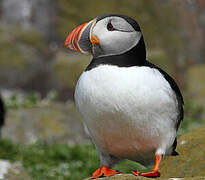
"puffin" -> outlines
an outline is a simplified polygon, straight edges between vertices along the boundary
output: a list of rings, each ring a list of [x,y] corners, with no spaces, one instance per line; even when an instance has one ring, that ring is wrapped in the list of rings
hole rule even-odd
[[[177,133],[180,123],[183,119],[183,97],[178,86],[172,77],[160,68],[147,60],[146,55],[146,48],[142,32],[138,23],[132,18],[125,15],[113,14],[103,14],[90,21],[75,28],[67,37],[64,43],[65,47],[78,52],[91,55],[93,57],[90,63],[79,78],[75,88],[74,98],[76,106],[82,117],[98,153],[100,160],[100,168],[95,171],[92,175],[92,179],[111,176],[121,173],[119,171],[112,169],[112,166],[124,160],[130,160],[138,162],[145,166],[154,165],[153,171],[147,172],[140,172],[132,169],[132,173],[137,176],[152,177],[160,177],[159,167],[161,160],[167,155],[179,155],[176,151],[177,141]]]

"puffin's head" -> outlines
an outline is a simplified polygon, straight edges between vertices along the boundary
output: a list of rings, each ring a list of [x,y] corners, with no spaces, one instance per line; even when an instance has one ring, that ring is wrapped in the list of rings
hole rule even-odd
[[[78,27],[73,30],[68,36],[65,41],[64,46],[70,49],[86,54],[91,54],[95,57],[99,57],[115,55],[119,55],[124,53],[134,48],[138,44],[140,40],[144,43],[141,31],[139,26],[137,22],[133,19],[123,15],[108,14],[99,16],[93,20]]]

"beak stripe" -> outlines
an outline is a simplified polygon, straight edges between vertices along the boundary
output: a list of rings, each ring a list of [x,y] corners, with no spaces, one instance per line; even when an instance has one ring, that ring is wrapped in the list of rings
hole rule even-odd
[[[74,37],[75,33],[75,28],[71,33],[70,40],[69,38],[69,42],[71,45],[73,50],[75,50],[74,43],[73,45],[73,40],[75,36]]]
[[[71,43],[73,50],[80,52],[78,46],[77,47],[78,34],[81,30],[81,26],[80,26],[75,29],[73,31],[71,35],[70,43]]]
[[[75,46],[75,42],[74,44],[76,37],[76,32],[78,28],[79,30],[79,27],[75,29],[74,30],[71,37],[71,42],[70,42],[74,50],[77,51],[76,47]]]
[[[84,28],[88,23],[84,23],[86,24],[83,24],[74,29],[68,36],[66,39],[64,43],[64,47],[67,47],[78,52],[81,52],[78,46],[78,42],[79,38],[82,33],[80,32],[82,32]]]
[[[75,38],[73,40],[73,42],[72,42],[76,50],[76,51],[81,52],[78,46],[78,43],[77,43],[79,39],[80,35],[79,37],[80,32],[84,29],[83,28],[87,23],[86,23],[82,25],[82,27],[82,29],[80,25],[77,29],[76,27]]]

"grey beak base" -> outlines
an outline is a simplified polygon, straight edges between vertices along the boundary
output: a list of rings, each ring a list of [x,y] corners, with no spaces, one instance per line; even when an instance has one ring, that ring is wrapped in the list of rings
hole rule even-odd
[[[90,32],[92,28],[92,23],[89,23],[85,28],[82,33],[78,41],[78,44],[80,49],[82,53],[87,54],[91,54],[92,52],[92,45],[90,41]]]

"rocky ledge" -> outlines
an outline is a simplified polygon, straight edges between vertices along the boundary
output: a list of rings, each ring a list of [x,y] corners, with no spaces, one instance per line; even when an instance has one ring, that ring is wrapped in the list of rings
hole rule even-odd
[[[178,141],[177,152],[179,152],[179,156],[170,156],[165,158],[162,162],[160,168],[161,176],[158,180],[175,180],[179,179],[190,180],[198,180],[205,179],[205,127],[204,127],[197,129],[186,134],[180,137]],[[133,175],[129,174],[122,174],[114,176],[103,178],[99,178],[99,180],[141,180],[145,179],[147,180],[148,178],[141,177],[137,177]],[[84,180],[90,180],[90,178],[88,178]]]

